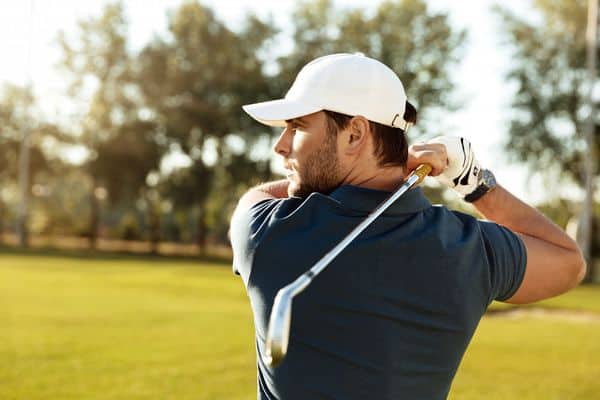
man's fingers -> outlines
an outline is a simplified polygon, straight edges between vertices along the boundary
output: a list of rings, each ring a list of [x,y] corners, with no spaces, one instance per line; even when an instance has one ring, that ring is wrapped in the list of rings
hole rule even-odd
[[[435,143],[426,144],[424,143],[418,143],[409,147],[409,155],[407,165],[408,169],[412,170],[421,164],[428,164],[432,166],[432,171],[429,176],[436,176],[440,174],[444,171],[448,164],[446,149],[443,144]]]

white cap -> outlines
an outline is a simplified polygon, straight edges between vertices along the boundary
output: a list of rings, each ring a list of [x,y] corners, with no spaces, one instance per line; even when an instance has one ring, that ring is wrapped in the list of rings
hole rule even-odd
[[[388,126],[406,130],[407,122],[403,119],[407,99],[403,85],[397,75],[383,63],[360,54],[332,54],[315,59],[302,68],[285,98],[242,106],[244,110],[253,118],[266,125],[284,127],[285,121],[323,110],[328,110],[352,116],[363,116],[368,120]]]

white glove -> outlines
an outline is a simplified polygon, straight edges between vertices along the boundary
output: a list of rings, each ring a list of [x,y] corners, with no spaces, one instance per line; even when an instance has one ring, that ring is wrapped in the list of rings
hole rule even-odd
[[[475,191],[478,185],[478,175],[481,167],[475,156],[470,142],[464,138],[453,136],[438,136],[427,143],[439,143],[445,145],[447,155],[448,163],[447,167],[442,174],[433,177],[443,184],[455,190],[463,197]]]

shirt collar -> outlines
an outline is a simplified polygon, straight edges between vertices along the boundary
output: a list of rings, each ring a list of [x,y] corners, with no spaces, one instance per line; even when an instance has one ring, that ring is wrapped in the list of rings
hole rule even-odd
[[[391,192],[371,189],[349,185],[344,185],[335,189],[329,196],[342,204],[344,207],[363,212],[371,212],[392,194]],[[431,207],[431,204],[424,194],[420,186],[407,191],[388,208],[385,213],[390,214],[403,214],[419,212]]]

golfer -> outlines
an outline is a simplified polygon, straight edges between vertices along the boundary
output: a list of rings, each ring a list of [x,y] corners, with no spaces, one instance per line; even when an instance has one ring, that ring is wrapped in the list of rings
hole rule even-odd
[[[576,286],[585,275],[585,263],[576,245],[560,228],[495,182],[493,173],[479,164],[469,142],[459,137],[440,137],[428,143],[408,146],[405,131],[416,122],[416,109],[408,102],[402,83],[393,71],[375,59],[353,54],[333,54],[313,60],[302,69],[284,99],[244,106],[244,111],[261,123],[284,128],[273,149],[280,155],[288,172],[287,179],[253,187],[240,199],[231,221],[231,240],[234,252],[234,271],[243,278],[254,314],[258,370],[258,399],[324,399],[445,399],[464,353],[486,308],[493,300],[521,304],[555,296]],[[263,363],[268,319],[277,290],[296,279],[338,243],[397,188],[419,164],[430,164],[433,178],[457,191],[465,201],[472,203],[487,221],[431,204],[418,186],[404,194],[355,240],[294,301],[288,356],[274,369]]]

